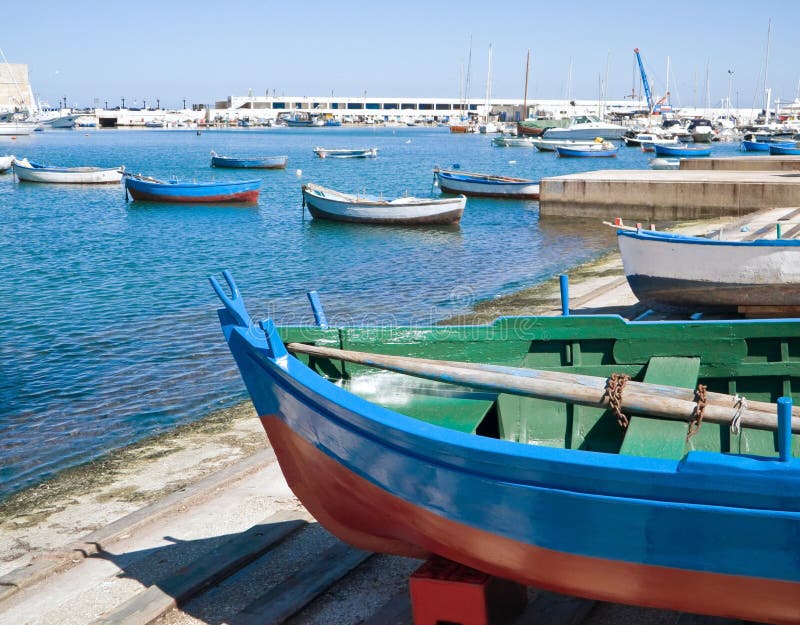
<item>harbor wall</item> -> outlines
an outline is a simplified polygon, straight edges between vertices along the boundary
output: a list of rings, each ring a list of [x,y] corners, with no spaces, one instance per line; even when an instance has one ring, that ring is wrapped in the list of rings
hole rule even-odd
[[[729,171],[800,171],[800,157],[794,156],[763,156],[745,157],[710,158],[696,159],[680,159],[680,170]]]
[[[736,216],[769,208],[800,206],[800,179],[776,172],[744,172],[680,171],[655,172],[641,171],[602,171],[541,179],[540,187],[540,213],[541,217],[594,218],[606,220],[616,217],[645,221],[665,221],[714,218],[722,216]]]

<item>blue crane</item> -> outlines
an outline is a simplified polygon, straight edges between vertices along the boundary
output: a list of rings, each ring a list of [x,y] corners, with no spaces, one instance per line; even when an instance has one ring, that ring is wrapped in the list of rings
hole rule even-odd
[[[638,48],[635,48],[634,51],[639,67],[641,75],[644,90],[648,105],[648,111],[651,112],[653,111],[654,105],[649,84],[643,64]]]

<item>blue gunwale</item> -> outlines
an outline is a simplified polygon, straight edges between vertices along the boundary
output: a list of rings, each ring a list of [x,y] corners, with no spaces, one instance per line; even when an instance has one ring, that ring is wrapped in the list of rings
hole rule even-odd
[[[636,239],[658,242],[667,242],[697,245],[727,246],[732,247],[789,247],[791,248],[800,246],[800,240],[790,239],[761,239],[750,241],[729,241],[710,239],[674,233],[661,232],[646,230],[617,230],[618,236],[624,236]]]
[[[494,177],[489,175],[477,174],[455,174],[451,172],[438,170],[437,174],[442,178],[491,185],[513,185],[524,186],[535,184],[533,180],[511,179],[513,178],[503,179],[498,179],[501,177]]]

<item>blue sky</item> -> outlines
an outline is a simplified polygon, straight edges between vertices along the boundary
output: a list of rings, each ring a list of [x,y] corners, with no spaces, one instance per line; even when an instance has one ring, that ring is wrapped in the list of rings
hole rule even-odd
[[[163,107],[177,107],[183,103],[212,103],[232,95],[263,95],[267,90],[286,95],[399,96],[460,97],[471,43],[470,96],[481,97],[485,94],[489,43],[493,45],[492,92],[495,97],[523,97],[526,50],[532,50],[528,98],[597,98],[603,81],[607,99],[628,96],[638,79],[633,49],[639,47],[655,94],[665,92],[669,57],[672,101],[677,106],[705,105],[707,90],[713,107],[730,93],[734,106],[762,105],[768,24],[772,20],[767,81],[773,100],[789,101],[798,96],[800,47],[796,35],[800,6],[795,0],[634,2],[626,0],[607,2],[576,0],[558,3],[523,1],[499,2],[374,2],[349,0],[289,2],[234,0],[210,3],[178,0],[125,2],[83,0],[79,3],[48,3],[46,10],[32,10],[28,3],[10,2],[2,10],[3,29],[0,45],[9,61],[28,64],[34,93],[54,104],[65,95],[69,105],[119,105],[123,96],[128,106],[160,98]]]

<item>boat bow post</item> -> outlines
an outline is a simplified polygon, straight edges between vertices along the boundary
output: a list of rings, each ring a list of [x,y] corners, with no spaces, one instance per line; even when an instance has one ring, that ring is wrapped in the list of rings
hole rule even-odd
[[[251,317],[247,311],[239,290],[232,276],[228,270],[224,270],[223,275],[230,289],[231,293],[230,297],[226,294],[220,284],[214,276],[209,276],[209,280],[215,292],[225,307],[219,310],[228,314],[236,325],[248,328],[252,325]]]

